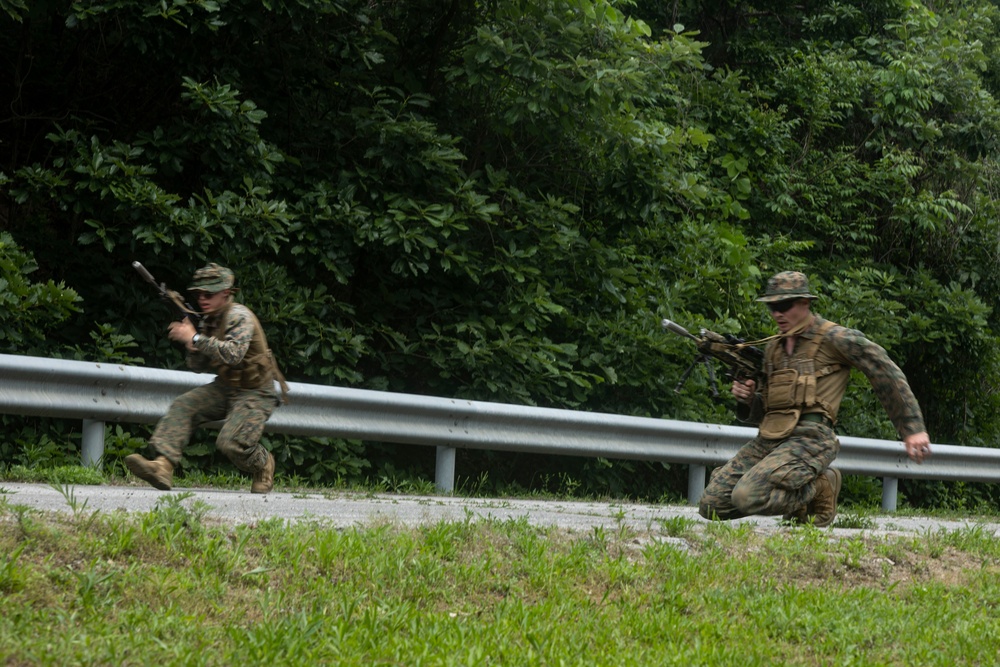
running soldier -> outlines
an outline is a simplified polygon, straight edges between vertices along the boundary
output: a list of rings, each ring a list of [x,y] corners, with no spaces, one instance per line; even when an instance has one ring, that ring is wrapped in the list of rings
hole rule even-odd
[[[196,295],[199,309],[204,316],[197,331],[189,319],[171,322],[167,337],[185,345],[187,366],[198,372],[214,371],[217,375],[213,382],[190,390],[174,400],[165,416],[159,422],[148,444],[154,456],[151,461],[137,453],[127,456],[124,462],[131,472],[158,489],[171,490],[174,471],[194,429],[207,422],[225,420],[216,440],[216,446],[238,469],[252,475],[251,492],[265,494],[272,490],[275,467],[274,457],[260,442],[265,423],[279,402],[274,383],[279,383],[284,401],[288,388],[273,358],[260,323],[250,309],[234,301],[234,273],[227,268],[212,263],[196,271],[188,290]]]
[[[811,294],[806,275],[788,270],[775,275],[768,281],[765,294],[756,300],[766,305],[780,332],[765,348],[765,386],[758,388],[752,380],[732,383],[732,394],[749,412],[751,423],[759,423],[759,435],[744,445],[728,463],[714,471],[700,503],[699,514],[706,519],[729,520],[751,515],[783,515],[784,520],[827,526],[834,521],[842,478],[840,470],[830,467],[841,447],[833,430],[852,367],[864,372],[902,439],[908,456],[919,464],[930,454],[930,443],[920,408],[901,369],[890,359],[885,350],[858,331],[834,324],[811,312],[811,302],[819,297]]]

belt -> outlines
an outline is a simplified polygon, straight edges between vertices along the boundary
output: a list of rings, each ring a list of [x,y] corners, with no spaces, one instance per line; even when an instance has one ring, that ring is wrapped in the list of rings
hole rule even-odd
[[[832,428],[833,424],[831,420],[821,413],[816,412],[812,413],[807,413],[800,415],[799,422],[807,421],[810,422],[820,423]]]

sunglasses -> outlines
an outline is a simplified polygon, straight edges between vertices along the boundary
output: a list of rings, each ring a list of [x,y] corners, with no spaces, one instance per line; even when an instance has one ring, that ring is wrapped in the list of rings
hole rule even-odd
[[[789,299],[791,300],[786,300],[768,303],[767,306],[770,312],[784,313],[794,306],[798,301],[798,299]]]

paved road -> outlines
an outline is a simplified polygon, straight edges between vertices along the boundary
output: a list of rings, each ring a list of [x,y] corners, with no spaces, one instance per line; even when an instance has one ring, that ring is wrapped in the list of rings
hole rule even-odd
[[[273,493],[262,496],[243,491],[176,488],[169,493],[142,486],[69,486],[59,490],[50,485],[0,482],[0,502],[27,506],[38,510],[72,513],[74,504],[83,510],[148,512],[169,495],[181,495],[183,504],[203,503],[207,507],[206,516],[222,522],[247,523],[276,518],[292,521],[317,520],[332,526],[345,527],[382,522],[411,526],[442,521],[462,521],[468,517],[489,518],[502,521],[525,519],[533,525],[556,526],[569,530],[589,532],[597,527],[612,530],[624,524],[638,531],[657,532],[660,522],[682,516],[704,525],[694,507],[683,505],[581,502],[546,500],[472,499],[447,496],[412,496],[334,492],[328,493]],[[877,526],[868,532],[916,534],[978,526],[994,535],[1000,535],[1000,522],[984,522],[922,518],[907,518],[885,515],[872,518]],[[753,522],[761,532],[779,530],[776,518],[752,517],[734,523]],[[855,534],[855,530],[837,528],[834,533]]]

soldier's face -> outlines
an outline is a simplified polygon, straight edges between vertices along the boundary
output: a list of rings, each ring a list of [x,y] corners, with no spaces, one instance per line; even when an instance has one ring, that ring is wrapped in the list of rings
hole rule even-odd
[[[810,306],[810,300],[802,298],[791,300],[775,302],[768,304],[769,310],[780,331],[783,333],[794,329],[811,315]]]
[[[216,312],[225,305],[231,292],[229,289],[214,293],[203,291],[198,291],[197,296],[198,306],[201,312],[205,314],[210,314]]]

